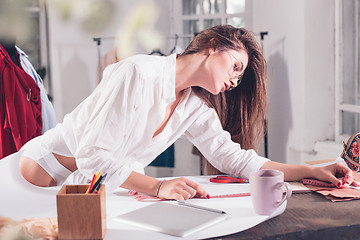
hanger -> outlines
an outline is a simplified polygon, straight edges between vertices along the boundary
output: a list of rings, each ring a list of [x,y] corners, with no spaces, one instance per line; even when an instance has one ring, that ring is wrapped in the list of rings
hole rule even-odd
[[[177,45],[179,36],[176,34],[175,35],[175,45],[171,51],[170,52],[170,53],[174,53],[178,44]]]
[[[165,54],[161,52],[161,50],[157,48],[155,49],[153,49],[153,50],[149,55],[159,54],[160,56],[164,56]]]

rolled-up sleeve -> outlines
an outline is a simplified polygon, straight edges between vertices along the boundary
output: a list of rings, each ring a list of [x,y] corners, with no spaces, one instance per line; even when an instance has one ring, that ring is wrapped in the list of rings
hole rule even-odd
[[[131,160],[126,158],[127,146],[126,142],[128,141],[131,134],[127,129],[133,129],[133,124],[135,124],[136,114],[141,103],[142,89],[143,89],[141,77],[133,63],[124,61],[116,64],[111,65],[105,69],[102,81],[92,94],[64,119],[64,137],[66,137],[68,146],[72,153],[76,159],[77,166],[81,174],[90,179],[94,173],[100,171],[107,174],[106,183],[113,188],[119,186],[125,181],[132,171]]]
[[[233,142],[229,133],[222,128],[220,121],[214,109],[203,106],[203,111],[196,120],[187,130],[185,134],[188,139],[193,143],[213,166],[219,170],[233,176],[243,177],[248,178],[251,172],[260,169],[263,164],[270,160],[260,156],[253,150],[246,150],[241,148],[240,144]]]

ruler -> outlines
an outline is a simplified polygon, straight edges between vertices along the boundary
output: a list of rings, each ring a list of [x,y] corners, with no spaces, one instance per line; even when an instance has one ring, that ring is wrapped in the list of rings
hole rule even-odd
[[[157,197],[144,194],[139,194],[138,192],[131,190],[129,190],[128,194],[132,196],[138,201],[164,201],[169,199],[164,199]],[[228,198],[241,197],[245,197],[250,196],[250,193],[234,193],[236,194],[232,194],[216,195],[210,196],[210,199],[215,198]],[[198,198],[201,199],[209,199],[207,198]]]

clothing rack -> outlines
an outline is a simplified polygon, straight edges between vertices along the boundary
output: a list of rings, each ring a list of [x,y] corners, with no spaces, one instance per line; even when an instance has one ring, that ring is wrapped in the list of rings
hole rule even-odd
[[[107,37],[93,37],[93,41],[97,42],[96,43],[97,50],[98,66],[98,82],[100,82],[102,77],[101,66],[101,45],[104,39],[105,40],[112,40],[117,38],[114,36],[109,36]],[[194,36],[194,34],[183,34],[181,35],[176,34],[172,35],[163,37],[165,39],[175,39],[175,44],[174,48],[176,47],[178,39],[181,38],[193,38]],[[170,50],[173,51],[174,49]]]

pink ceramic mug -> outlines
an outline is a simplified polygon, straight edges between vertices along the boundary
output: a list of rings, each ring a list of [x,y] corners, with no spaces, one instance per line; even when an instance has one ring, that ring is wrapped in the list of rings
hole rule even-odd
[[[290,198],[292,191],[289,183],[284,182],[284,173],[280,171],[276,170],[266,169],[261,170],[250,173],[250,187],[251,197],[254,209],[257,214],[264,215],[270,215],[286,200]],[[286,194],[283,198],[283,185],[286,189]]]

